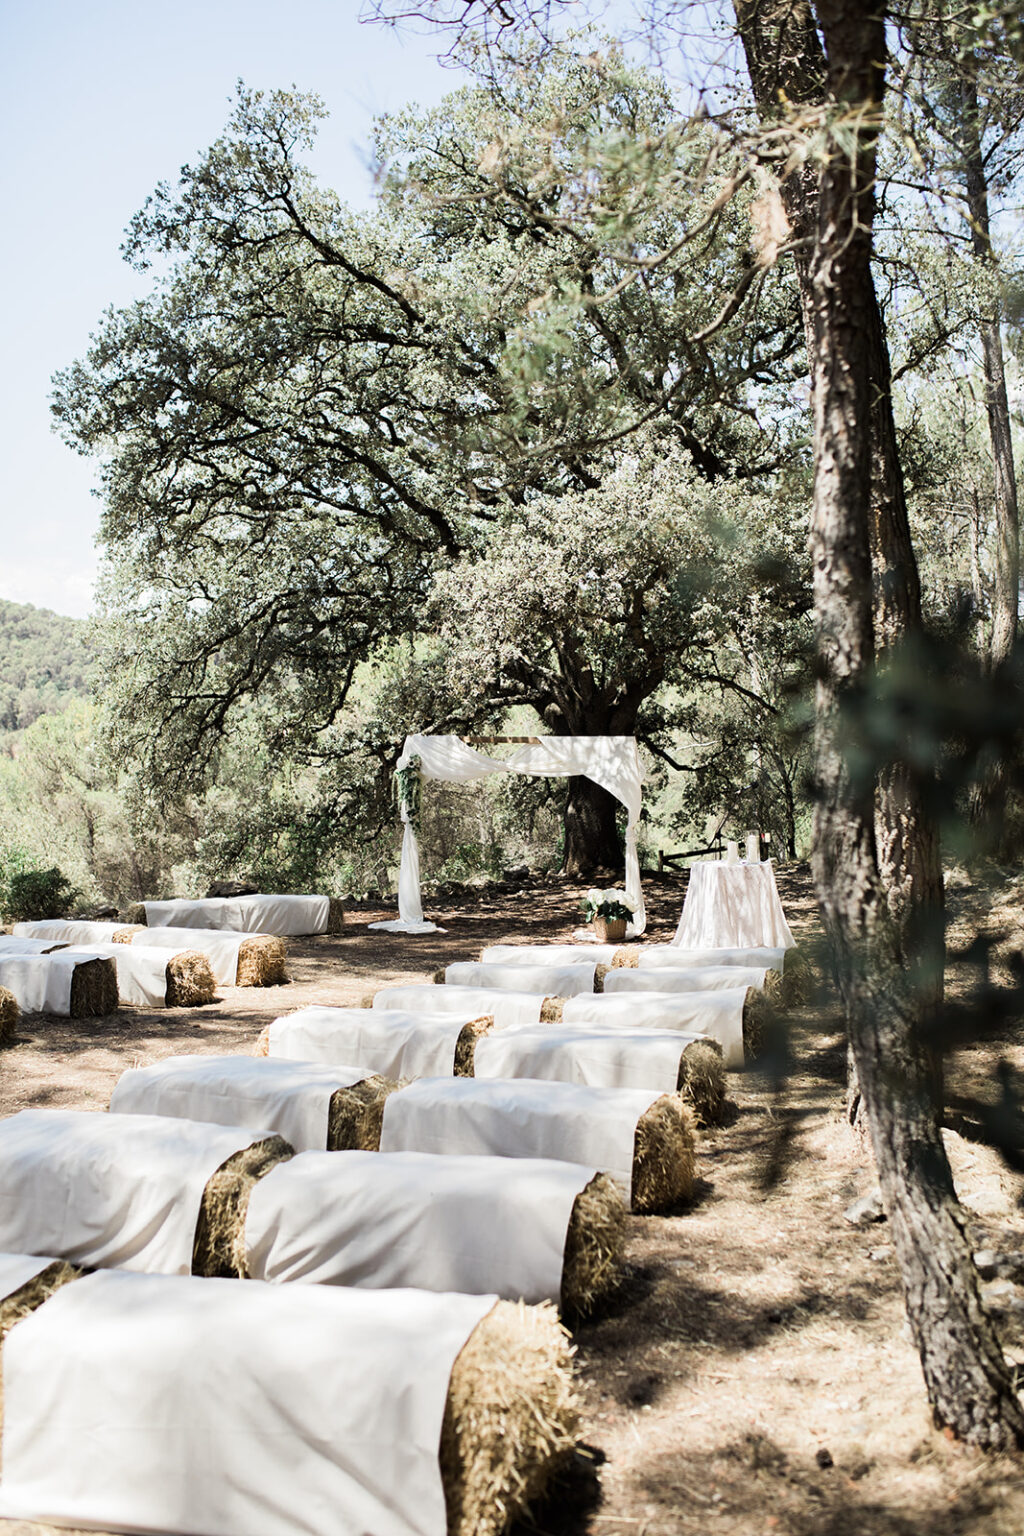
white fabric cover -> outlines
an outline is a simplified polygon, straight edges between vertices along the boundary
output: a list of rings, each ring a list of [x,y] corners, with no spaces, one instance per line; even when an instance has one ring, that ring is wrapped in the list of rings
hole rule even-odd
[[[246,1222],[248,1265],[253,1278],[379,1288],[411,1286],[432,1291],[489,1292],[529,1302],[559,1299],[566,1234],[575,1199],[597,1171],[564,1162],[403,1152],[388,1154],[358,1152],[304,1153],[272,1170],[252,1191]]]
[[[462,1027],[478,1015],[427,1014],[411,1011],[313,1006],[275,1020],[269,1028],[269,1057],[331,1064],[340,1062],[395,1079],[448,1075],[453,1072],[456,1046]]]
[[[445,971],[446,984],[536,993],[541,995],[566,997],[594,990],[595,961],[589,964],[583,963],[560,965],[535,965],[531,966],[460,962],[450,964]]]
[[[621,1030],[582,1025],[565,1026],[543,1024],[506,1030],[479,1040],[474,1053],[475,1078],[538,1079],[576,1083],[593,1087],[654,1089],[661,1093],[676,1091],[681,1054],[691,1039],[702,1038],[696,1033],[686,1036],[665,1030]]]
[[[567,1000],[563,1009],[563,1023],[573,1025],[591,1023],[629,1030],[663,1029],[702,1034],[718,1042],[722,1049],[725,1068],[740,1069],[744,1064],[742,1019],[746,988],[736,990],[683,993],[662,993],[600,994],[593,997],[579,996]]]
[[[107,944],[112,942],[112,935],[127,925],[123,923],[108,921],[94,921],[66,919],[48,919],[20,922],[13,925],[12,933],[16,936],[69,944]]]
[[[535,744],[522,746],[505,762],[471,749],[458,736],[413,734],[406,737],[397,768],[406,768],[414,756],[420,757],[422,778],[453,782],[471,782],[496,772],[521,773],[536,776],[584,776],[601,785],[627,808],[624,891],[634,904],[634,915],[628,933],[643,933],[646,923],[635,831],[641,810],[643,771],[634,737],[600,736],[545,737]],[[386,925],[394,931],[424,932],[434,925],[424,924],[420,893],[419,856],[415,833],[403,805],[404,830],[398,892],[400,921]]]
[[[0,1301],[4,1300],[47,1268],[54,1260],[51,1256],[29,1256],[22,1253],[12,1253],[0,1252]]]
[[[677,969],[711,966],[751,967],[783,972],[786,951],[782,948],[770,947],[703,949],[683,949],[674,944],[641,946],[638,953],[638,969],[658,968]]]
[[[772,861],[752,863],[703,862],[690,865],[688,889],[673,944],[685,949],[764,946],[790,948],[794,943],[777,891]]]
[[[40,954],[0,954],[0,986],[7,988],[15,997],[23,1013],[48,1013],[63,1016],[69,1016],[72,979],[75,966],[90,955],[69,956],[67,950],[63,949],[52,953]]]
[[[143,1116],[64,1110],[24,1110],[0,1122],[0,1250],[54,1255],[79,1265],[189,1274],[195,1232],[204,1186],[222,1162],[257,1138],[247,1130]]]
[[[524,991],[512,991],[490,988],[424,984],[385,987],[374,994],[373,1009],[451,1013],[464,1020],[489,1015],[494,1016],[496,1028],[501,1029],[512,1025],[538,1022],[545,995]]]
[[[709,966],[676,969],[656,968],[623,968],[610,971],[603,982],[605,994],[660,992],[687,992],[729,990],[741,987],[763,989],[767,974],[767,970],[735,966]]]
[[[62,941],[42,938],[38,939],[0,934],[0,956],[32,956],[50,953],[62,947]]]
[[[283,936],[321,933],[327,930],[330,904],[327,895],[289,895],[255,894],[250,896],[193,900],[181,899],[144,903],[148,926],[225,929],[249,934],[262,933]]]
[[[236,985],[239,950],[248,935],[222,930],[159,926],[142,928],[131,940],[131,945],[151,949],[163,949],[175,954],[193,950],[204,954],[208,960],[218,985]]]
[[[614,955],[622,946],[617,944],[602,944],[567,943],[563,944],[500,944],[487,947],[481,952],[480,963],[523,966],[584,964],[594,967],[599,964],[610,965]]]
[[[137,947],[133,944],[104,944],[72,945],[58,952],[62,955],[77,956],[79,960],[96,957],[110,959],[115,962],[119,998],[122,1003],[147,1007],[164,1007],[166,1003],[166,968],[170,955],[161,949]]]
[[[375,1291],[107,1272],[69,1284],[9,1334],[4,1353],[3,1513],[101,1528],[171,1532],[193,1536],[445,1536],[447,1520],[437,1451],[449,1380],[456,1356],[496,1299],[407,1291]]]
[[[593,1167],[611,1174],[628,1195],[631,1189],[634,1138],[637,1122],[659,1095],[657,1090],[591,1088],[563,1082],[519,1081],[467,1078],[423,1079],[389,1096],[384,1109],[381,1152],[416,1151],[554,1159]]]
[[[122,1114],[159,1115],[226,1125],[244,1125],[283,1136],[297,1151],[326,1149],[330,1100],[334,1092],[362,1080],[367,1074],[364,1068],[242,1056],[185,1055],[172,1057],[148,1067],[124,1072],[114,1088],[110,1109]]]

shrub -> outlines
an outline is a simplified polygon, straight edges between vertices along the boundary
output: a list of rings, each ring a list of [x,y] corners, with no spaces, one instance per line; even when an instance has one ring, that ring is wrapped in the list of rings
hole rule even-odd
[[[13,875],[9,881],[5,903],[10,917],[17,921],[27,921],[67,916],[77,893],[58,866],[45,870],[28,870]]]

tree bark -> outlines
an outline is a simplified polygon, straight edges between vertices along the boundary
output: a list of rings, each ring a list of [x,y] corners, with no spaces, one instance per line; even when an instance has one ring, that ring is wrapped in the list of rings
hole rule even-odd
[[[562,869],[565,874],[587,876],[602,871],[623,871],[624,853],[616,822],[619,803],[606,789],[583,776],[572,776],[568,781],[568,793],[564,819],[565,839]]]

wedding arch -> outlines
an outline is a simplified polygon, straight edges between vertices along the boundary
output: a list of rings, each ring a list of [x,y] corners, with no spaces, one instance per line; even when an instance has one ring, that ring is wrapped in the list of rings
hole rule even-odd
[[[465,784],[498,772],[550,777],[583,776],[602,786],[626,807],[625,890],[634,907],[634,916],[627,932],[638,936],[646,927],[636,836],[644,774],[634,737],[610,736],[557,736],[534,738],[487,738],[492,741],[515,740],[524,742],[507,761],[489,757],[455,735],[407,735],[395,770],[400,788],[400,815],[404,826],[398,889],[399,920],[370,925],[379,929],[410,933],[435,931],[437,925],[424,920],[421,900],[419,851],[415,827],[420,783],[429,779]]]

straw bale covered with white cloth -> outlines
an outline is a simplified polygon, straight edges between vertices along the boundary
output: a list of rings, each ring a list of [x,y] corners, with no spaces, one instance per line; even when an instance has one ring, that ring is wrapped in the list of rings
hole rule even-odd
[[[623,945],[612,943],[546,944],[500,944],[488,946],[481,951],[479,963],[523,966],[548,965],[561,966],[579,964],[594,966],[611,964]],[[644,946],[636,945],[638,950]]]
[[[412,984],[381,988],[373,996],[373,1009],[397,1010],[405,1012],[448,1013],[465,1019],[492,1016],[498,1030],[514,1025],[539,1022],[545,996],[524,990],[514,991],[495,988],[469,987],[452,985]]]
[[[734,966],[706,966],[678,969],[658,968],[619,968],[609,971],[604,978],[604,994],[609,995],[652,992],[683,993],[732,990],[751,987],[763,991],[768,972],[764,969]]]
[[[0,957],[15,956],[32,956],[49,954],[63,947],[63,942],[49,939],[34,939],[22,936],[0,934]]]
[[[569,997],[581,992],[593,992],[596,963],[591,957],[590,962],[559,965],[538,965],[494,964],[478,962],[457,962],[446,966],[445,985],[449,985],[532,993],[549,996]]]
[[[327,1147],[331,1102],[335,1093],[367,1078],[366,1068],[244,1056],[183,1055],[171,1057],[145,1068],[127,1070],[120,1078],[111,1096],[110,1111],[129,1115],[166,1116],[226,1125],[243,1125],[281,1135],[297,1150],[323,1150]]]
[[[451,1075],[454,1070],[456,1050],[462,1029],[480,1016],[395,1010],[313,1006],[275,1020],[268,1029],[268,1053],[271,1058],[357,1066],[393,1079]]]
[[[374,1291],[106,1272],[74,1281],[10,1332],[5,1349],[4,1476],[2,1513],[77,1525],[238,1536],[446,1536],[446,1504],[438,1453],[453,1370],[462,1350],[496,1299],[405,1290]]]
[[[591,1088],[563,1082],[484,1080],[476,1078],[423,1079],[392,1095],[385,1107],[381,1152],[414,1151],[554,1159],[594,1167],[611,1174],[628,1197],[632,1189],[635,1135],[639,1121],[659,1097],[657,1090]]]
[[[574,1204],[598,1170],[560,1161],[443,1155],[415,1152],[303,1153],[272,1170],[252,1191],[245,1228],[248,1271],[253,1278],[378,1288],[413,1287],[434,1291],[494,1292],[508,1299],[559,1300],[567,1232]]]
[[[19,922],[13,925],[12,932],[14,936],[43,940],[49,940],[53,943],[85,945],[100,945],[112,943],[114,933],[120,931],[125,925],[116,921],[94,921],[75,919],[45,919]]]
[[[245,940],[245,935],[223,930],[159,926],[142,928],[131,936],[130,946],[166,950],[173,954],[185,951],[198,952],[206,956],[217,984],[234,986],[237,980],[239,952]]]
[[[676,969],[703,967],[747,967],[784,972],[786,952],[785,948],[760,946],[745,948],[683,948],[674,944],[636,945],[637,965],[639,969],[657,968]]]
[[[283,936],[320,934],[327,932],[330,915],[330,898],[325,895],[285,895],[257,894],[244,896],[190,900],[148,901],[143,904],[146,926],[180,927],[227,930],[235,932]]]
[[[602,994],[591,997],[580,996],[566,1000],[562,1017],[563,1024],[591,1024],[628,1030],[661,1029],[701,1034],[718,1043],[722,1050],[724,1064],[727,1069],[739,1069],[744,1065],[743,1018],[748,989],[741,988],[733,990],[686,993],[661,993],[657,992]]]
[[[70,1016],[74,973],[78,966],[99,957],[90,952],[73,954],[64,948],[53,952],[28,954],[14,953],[0,954],[0,986],[12,993],[23,1013],[49,1013],[65,1017]]]
[[[32,1255],[0,1251],[0,1300],[4,1300],[32,1280],[55,1261],[53,1256]]]
[[[172,1120],[156,1116],[106,1114],[84,1111],[38,1109],[22,1111],[0,1122],[0,1250],[53,1255],[84,1266],[189,1274],[196,1226],[207,1181],[228,1158],[257,1139],[255,1133],[239,1128]]]
[[[121,1002],[144,1007],[164,1007],[167,1003],[168,982],[167,969],[169,961],[173,958],[166,950],[155,947],[111,943],[107,944],[71,945],[60,951],[61,955],[104,958],[113,961],[117,974],[118,991]]]
[[[607,1030],[599,1026],[545,1024],[534,1026],[522,1026],[497,1032],[478,1042],[475,1054],[475,1076],[479,1079],[533,1079],[574,1083],[593,1087],[646,1089],[660,1093],[674,1092],[679,1085],[682,1053],[690,1042],[707,1037],[695,1032],[689,1035],[662,1030]]]

